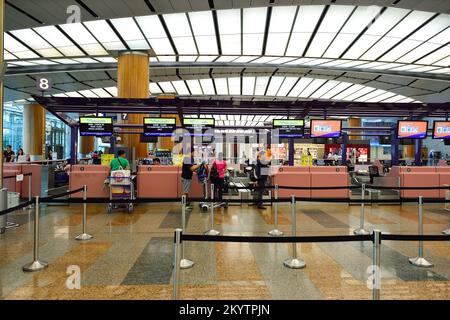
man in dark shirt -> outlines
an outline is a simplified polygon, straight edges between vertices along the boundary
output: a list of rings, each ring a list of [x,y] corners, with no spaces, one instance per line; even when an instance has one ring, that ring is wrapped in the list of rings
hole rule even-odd
[[[267,157],[266,151],[260,151],[257,157],[256,172],[257,178],[258,176],[257,187],[261,188],[257,190],[256,203],[257,208],[260,209],[265,209],[267,208],[263,206],[263,197],[264,189],[261,189],[266,185],[269,174],[270,163]]]
[[[192,181],[193,173],[199,166],[200,165],[194,165],[194,160],[192,155],[192,151],[190,153],[184,156],[183,161],[181,179],[183,189],[183,193],[186,197],[187,200],[188,198],[188,193],[189,193]],[[188,202],[187,201],[186,208],[190,210],[192,209],[192,204]]]
[[[8,163],[10,162],[14,162],[15,154],[13,150],[12,152],[12,148],[11,145],[7,145],[6,148],[6,150],[4,150],[4,162]]]

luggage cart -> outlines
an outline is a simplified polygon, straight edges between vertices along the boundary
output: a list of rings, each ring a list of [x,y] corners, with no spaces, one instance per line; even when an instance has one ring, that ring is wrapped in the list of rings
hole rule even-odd
[[[110,200],[116,200],[120,199],[127,200],[135,200],[134,189],[134,181],[135,176],[131,176],[129,177],[108,177],[109,181],[109,190]],[[108,203],[107,211],[109,215],[112,211],[114,209],[120,208],[120,205],[116,205],[112,203]],[[128,213],[131,214],[133,210],[133,203],[131,202],[125,205],[125,209],[126,207]]]

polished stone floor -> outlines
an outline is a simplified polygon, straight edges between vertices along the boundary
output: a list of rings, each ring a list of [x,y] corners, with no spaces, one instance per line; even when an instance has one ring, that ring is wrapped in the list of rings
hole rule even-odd
[[[73,240],[81,230],[81,205],[41,207],[40,258],[49,262],[49,268],[36,273],[23,273],[22,266],[32,260],[33,226],[33,211],[21,211],[9,215],[9,221],[20,223],[20,227],[0,236],[0,298],[5,299],[172,299],[173,230],[181,224],[181,210],[178,204],[137,205],[132,215],[118,210],[109,215],[105,213],[105,205],[88,205],[88,232],[95,236],[90,242],[80,242]],[[185,246],[185,256],[195,262],[195,267],[181,272],[180,298],[185,299],[371,299],[371,291],[367,286],[367,269],[372,263],[372,243],[366,242],[298,244],[298,255],[307,262],[307,268],[300,270],[293,270],[283,267],[283,261],[290,256],[291,244],[188,242]],[[435,264],[434,268],[423,269],[410,265],[407,258],[417,256],[417,243],[385,241],[382,247],[382,299],[450,299],[450,242],[425,242],[425,256]],[[297,204],[297,234],[302,235],[337,235],[350,234],[359,223],[360,207],[343,204],[302,202]],[[261,211],[245,205],[216,210],[215,227],[226,235],[264,235],[272,228],[273,212],[271,207]],[[417,234],[417,205],[366,206],[366,227],[370,230],[375,228],[392,233]],[[424,229],[426,234],[438,234],[448,227],[449,213],[439,205],[426,205],[424,209]],[[209,228],[209,213],[203,213],[196,206],[188,218],[187,232],[200,234]],[[280,205],[279,227],[287,235],[291,234],[290,206]],[[80,289],[68,289],[69,266],[78,266],[81,271]]]

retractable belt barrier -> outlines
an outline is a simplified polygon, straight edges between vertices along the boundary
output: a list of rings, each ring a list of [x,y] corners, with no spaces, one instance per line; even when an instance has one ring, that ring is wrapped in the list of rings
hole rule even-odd
[[[363,185],[357,186],[339,186],[317,187],[311,187],[289,186],[281,186],[281,185],[277,188],[288,190],[336,190],[347,189],[352,190],[357,189],[361,189]],[[434,187],[400,187],[380,186],[370,185],[366,184],[366,188],[384,190],[450,190],[450,186]],[[271,189],[269,190],[275,189],[275,186],[256,186],[240,187],[232,186],[227,189],[236,190],[260,190]]]
[[[32,176],[32,173],[26,173],[18,175],[14,176],[4,176],[3,179],[15,179],[18,177],[16,176],[20,176],[20,175],[25,177],[26,176]]]
[[[139,198],[131,200],[127,199],[118,199],[98,198],[88,198],[85,200],[80,198],[62,199],[51,199],[47,198],[42,200],[43,203],[88,203],[92,204],[96,203],[100,204],[117,203],[160,203],[181,202],[181,198]],[[374,203],[383,203],[387,204],[392,203],[399,203],[400,201],[404,203],[417,203],[417,198],[389,199],[366,200],[345,198],[321,198],[299,197],[295,197],[296,201],[313,202],[330,202],[341,203],[358,204],[365,203],[369,204]],[[193,202],[214,203],[220,202],[225,203],[253,203],[256,201],[252,199],[218,199],[220,198],[209,199],[193,197],[188,200]],[[448,200],[440,198],[424,198],[424,203],[447,203]],[[273,203],[289,203],[292,198],[281,198],[277,199],[266,199]]]
[[[176,229],[174,235],[174,252],[173,275],[173,299],[176,300],[179,298],[180,285],[179,287],[181,269],[180,264],[183,247],[183,241],[202,242],[234,242],[257,243],[313,243],[369,241],[373,243],[373,248],[372,252],[373,264],[370,269],[371,277],[372,300],[380,300],[381,276],[381,246],[382,240],[399,241],[450,241],[450,235],[412,235],[390,234],[384,234],[378,230],[374,230],[371,234],[365,235],[348,235],[326,236],[298,236],[282,237],[260,236],[230,236],[222,235],[210,236],[206,235],[184,234],[182,229]]]
[[[91,198],[83,199],[79,198],[61,199],[62,197],[83,191],[83,187],[79,189],[56,195],[47,197],[40,199],[40,203],[153,203],[176,202],[180,202],[182,198],[140,198],[131,200],[121,199]],[[401,202],[406,203],[410,202],[414,203],[418,201],[414,198],[388,199],[379,199],[373,200],[342,198],[323,198],[295,197],[296,201],[325,202],[333,202],[355,204],[370,204],[377,203],[384,204]],[[361,189],[363,186],[341,186],[319,187],[305,187],[283,186],[278,186],[278,189],[295,190],[327,190],[350,189]],[[450,186],[436,187],[387,187],[366,185],[366,188],[375,189],[415,190],[450,190]],[[193,201],[201,201],[207,203],[217,202],[232,203],[255,203],[254,199],[219,199],[189,198]],[[249,189],[254,190],[269,189],[271,190],[276,188],[276,186],[249,186],[247,187],[228,187],[228,189],[237,190],[242,190]],[[0,216],[25,207],[33,203],[33,201],[29,201],[13,208],[7,209],[0,212]],[[423,203],[447,203],[448,201],[442,198],[424,198]],[[291,198],[280,198],[276,199],[269,199],[273,203],[286,203],[291,201]]]
[[[237,242],[260,243],[305,243],[322,242],[320,243],[329,242],[341,242],[364,241],[369,241],[373,242],[373,235],[352,235],[330,236],[287,236],[279,237],[257,236],[228,236],[224,235],[212,236],[186,234],[182,234],[180,240],[183,241],[206,242]]]
[[[58,198],[80,192],[84,190],[84,188],[85,187],[70,191],[52,196],[43,198],[40,198],[40,203],[46,203],[57,202],[64,201],[63,199],[57,200]],[[35,200],[31,200],[26,202],[22,203],[17,206],[7,209],[4,210],[0,212],[0,216],[4,215],[29,206],[35,203]],[[89,202],[89,200],[85,199],[84,201],[85,203]]]

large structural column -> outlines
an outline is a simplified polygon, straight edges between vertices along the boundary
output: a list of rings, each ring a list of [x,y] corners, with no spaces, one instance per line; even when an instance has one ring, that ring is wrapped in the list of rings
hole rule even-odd
[[[357,128],[362,126],[361,119],[362,118],[349,118],[348,121],[349,128]],[[351,135],[347,138],[349,138],[349,140],[358,140],[362,138],[359,136],[351,136]],[[360,131],[352,131],[354,130],[350,131],[350,134],[357,133],[355,134],[359,134],[362,132]]]
[[[80,153],[83,155],[86,155],[93,151],[94,151],[95,145],[95,137],[91,136],[83,136],[85,137],[80,137],[79,142]]]
[[[43,158],[45,155],[45,143],[46,113],[44,108],[38,104],[33,104],[29,105],[25,105],[23,109],[23,148],[25,154],[42,156]]]
[[[149,54],[144,51],[131,51],[121,53],[118,58],[118,98],[149,98],[149,82],[150,78],[149,65]],[[130,151],[129,158],[131,158],[134,147],[135,153],[135,159],[147,157],[147,143],[140,143],[140,135],[136,134],[128,134],[123,136],[122,137],[122,143],[128,147]],[[143,123],[144,114],[128,114],[127,123],[130,124],[137,124],[142,125]]]

